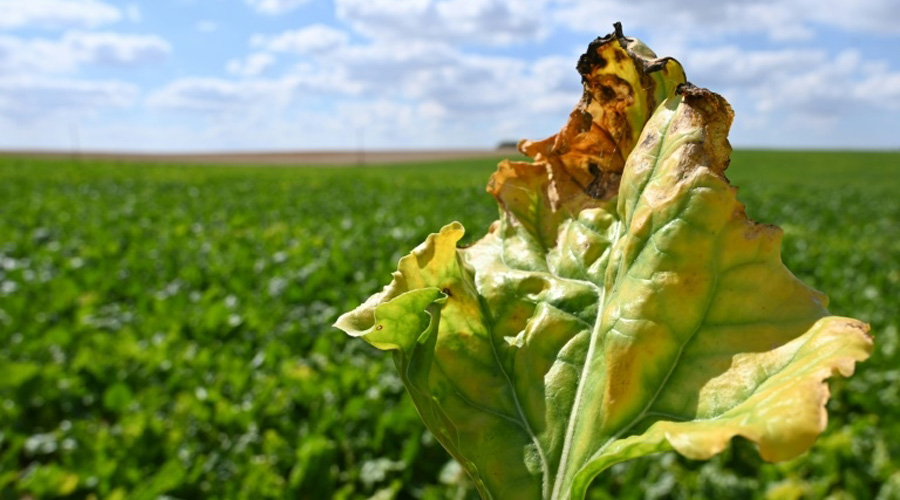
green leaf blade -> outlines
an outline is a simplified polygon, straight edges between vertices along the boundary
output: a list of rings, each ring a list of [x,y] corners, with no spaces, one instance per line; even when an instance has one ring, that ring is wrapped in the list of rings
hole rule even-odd
[[[381,349],[394,350],[397,367],[423,419],[437,438],[468,471],[482,494],[528,498],[541,498],[542,476],[534,473],[535,466],[543,468],[539,450],[494,340],[490,317],[486,314],[470,273],[457,251],[456,244],[463,235],[462,225],[453,223],[434,234],[411,254],[403,258],[391,284],[356,310],[342,316],[335,325]],[[526,453],[538,455],[525,462]],[[490,445],[500,441],[504,446]]]

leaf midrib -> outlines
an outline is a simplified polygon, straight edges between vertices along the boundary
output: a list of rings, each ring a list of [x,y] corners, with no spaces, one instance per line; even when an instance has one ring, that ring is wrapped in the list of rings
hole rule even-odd
[[[560,498],[568,460],[582,398],[590,366],[590,360],[593,359],[597,336],[600,334],[602,323],[601,319],[606,300],[606,287],[602,287],[598,296],[598,319],[592,331],[588,350],[581,375],[578,380],[579,384],[569,417],[558,469],[554,481],[554,486],[550,499],[556,499]],[[641,186],[637,196],[638,200],[649,182],[656,173],[661,162],[663,147],[668,137],[668,131],[676,114],[673,110],[660,134],[660,140],[657,147],[652,169],[645,182]],[[614,248],[624,235],[623,230],[624,222],[620,219],[610,228],[615,237],[610,239],[610,249]],[[624,429],[617,432],[602,446],[600,450],[604,449],[635,424],[646,411],[646,407],[641,416]],[[670,372],[667,376],[661,387],[667,383]],[[655,401],[658,391],[650,403]]]

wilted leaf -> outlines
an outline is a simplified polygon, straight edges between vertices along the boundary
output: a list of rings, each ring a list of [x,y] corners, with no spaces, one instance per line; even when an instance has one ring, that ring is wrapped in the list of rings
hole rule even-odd
[[[647,48],[617,32],[592,44],[578,65],[585,82],[585,96],[560,134],[541,142],[520,145],[536,162],[503,162],[487,187],[501,206],[501,220],[472,247],[457,249],[464,228],[453,222],[402,259],[392,283],[357,309],[339,318],[337,326],[381,349],[391,349],[401,376],[427,426],[470,474],[484,498],[582,498],[592,478],[611,464],[672,448],[691,458],[708,458],[724,449],[735,435],[754,441],[766,460],[785,460],[806,451],[825,427],[826,378],[837,372],[847,377],[872,348],[867,325],[853,319],[828,316],[825,296],[801,284],[780,261],[781,230],[750,221],[724,174],[731,150],[726,139],[733,112],[721,96],[683,83],[683,73],[675,60],[655,60]]]

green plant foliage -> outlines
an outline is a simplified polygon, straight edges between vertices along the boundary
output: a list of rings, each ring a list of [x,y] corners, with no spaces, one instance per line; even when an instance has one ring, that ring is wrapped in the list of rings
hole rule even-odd
[[[401,377],[428,428],[469,473],[483,498],[584,498],[595,475],[618,462],[673,449],[689,458],[707,459],[723,451],[734,436],[755,442],[764,460],[785,461],[805,452],[825,428],[828,387],[822,382],[835,373],[852,375],[855,362],[869,358],[872,345],[865,322],[828,315],[826,297],[798,281],[781,263],[781,230],[749,221],[724,173],[731,159],[727,136],[733,113],[721,96],[686,84],[676,62],[660,59],[617,32],[592,44],[579,64],[585,86],[585,95],[560,134],[540,143],[522,144],[535,163],[503,162],[487,187],[501,206],[501,220],[474,246],[456,248],[465,231],[459,223],[449,224],[401,260],[391,284],[335,324],[380,349],[391,350]],[[610,143],[625,160],[623,165],[610,153]],[[651,104],[635,111],[635,102]]]
[[[425,240],[431,230],[457,219],[469,228],[486,228],[497,215],[496,205],[484,192],[484,181],[496,167],[497,159],[409,166],[330,168],[167,166],[0,158],[0,498],[158,498],[368,498],[383,490],[386,498],[470,499],[475,493],[465,475],[422,424],[390,360],[377,351],[330,328],[340,312],[359,304],[389,278],[403,250]],[[900,271],[900,182],[898,153],[735,151],[728,172],[752,218],[784,226],[783,258],[802,281],[830,293],[832,313],[865,317],[877,334],[877,349],[850,380],[832,379],[828,430],[807,455],[779,464],[762,463],[752,446],[741,442],[705,463],[668,453],[622,463],[597,477],[587,497],[595,499],[895,498],[900,488],[900,383]],[[235,314],[248,319],[233,327],[207,329],[203,314],[229,297]],[[108,411],[101,400],[108,389],[123,381],[134,397],[124,414]],[[470,232],[462,241],[469,244],[482,235]],[[268,484],[283,485],[276,495]]]
[[[420,166],[381,169],[197,167],[61,162],[0,158],[0,389],[0,498],[160,498],[367,498],[382,490],[429,496],[466,487],[456,476],[448,487],[437,480],[449,457],[421,426],[397,376],[364,345],[344,342],[330,326],[341,311],[372,291],[399,249],[425,237],[430,226],[444,224],[449,217],[440,200],[453,198],[469,205],[461,217],[474,224],[486,224],[493,210],[481,203],[484,187],[472,180],[486,175],[497,160],[429,165],[429,179],[415,178]]]

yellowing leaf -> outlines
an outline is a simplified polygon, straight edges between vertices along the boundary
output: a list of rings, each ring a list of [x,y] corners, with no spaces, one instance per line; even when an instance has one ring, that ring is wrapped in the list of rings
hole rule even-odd
[[[765,460],[785,460],[806,451],[825,427],[828,389],[823,381],[836,372],[849,377],[856,361],[868,358],[872,345],[864,322],[827,315],[827,297],[803,285],[781,264],[781,230],[748,220],[724,174],[731,153],[727,138],[733,111],[720,95],[683,83],[683,73],[675,60],[660,59],[618,31],[593,43],[579,64],[586,95],[561,132],[549,140],[521,145],[535,163],[503,162],[487,187],[501,206],[501,218],[488,235],[469,248],[456,248],[464,230],[457,222],[446,226],[401,260],[391,284],[335,325],[379,348],[391,350],[403,380],[427,426],[470,475],[484,498],[550,499],[581,498],[592,479],[611,464],[672,448],[691,458],[708,458],[724,449],[735,435],[756,442]]]

